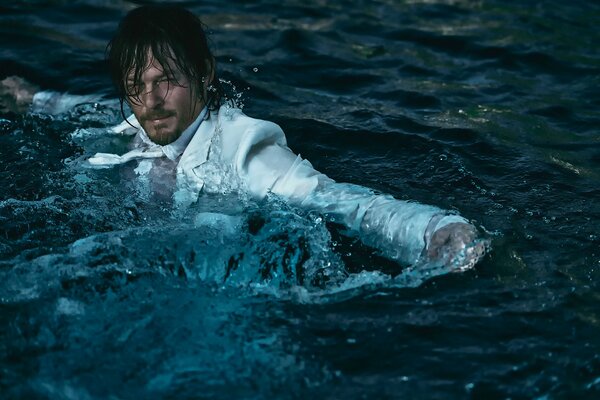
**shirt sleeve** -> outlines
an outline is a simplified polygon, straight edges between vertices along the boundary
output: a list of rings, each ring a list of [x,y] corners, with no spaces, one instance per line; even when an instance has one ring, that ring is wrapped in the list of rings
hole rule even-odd
[[[98,100],[98,95],[76,95],[51,91],[42,91],[37,93],[33,96],[32,107],[32,111],[35,112],[56,115],[66,112],[70,110],[77,105],[84,103],[94,102]]]
[[[262,135],[260,140],[246,140],[253,144],[244,146],[242,160],[239,166],[241,174],[246,179],[249,189],[256,197],[263,198],[269,191],[302,208],[322,213],[356,232],[364,243],[380,250],[384,256],[406,264],[413,264],[418,260],[426,246],[426,242],[436,229],[453,222],[469,223],[460,216],[451,214],[439,208],[414,202],[398,200],[389,195],[379,194],[363,186],[337,182],[314,169],[310,163],[293,153],[278,136],[284,134],[271,126],[272,134]]]

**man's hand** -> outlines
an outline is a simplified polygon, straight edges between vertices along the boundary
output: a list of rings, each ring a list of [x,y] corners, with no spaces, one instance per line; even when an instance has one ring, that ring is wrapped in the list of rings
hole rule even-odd
[[[433,261],[442,261],[446,266],[454,268],[458,271],[462,271],[470,268],[485,255],[487,248],[486,241],[477,240],[477,230],[471,225],[466,223],[456,222],[444,226],[433,233],[426,248],[426,253],[429,259]]]
[[[9,112],[17,113],[21,114],[26,112],[31,104],[32,103],[34,94],[40,90],[37,86],[18,76],[10,76],[1,81],[0,82],[0,112],[4,113]]]

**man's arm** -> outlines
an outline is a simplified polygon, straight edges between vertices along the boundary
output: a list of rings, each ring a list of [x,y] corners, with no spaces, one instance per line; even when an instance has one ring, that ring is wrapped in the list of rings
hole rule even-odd
[[[55,115],[68,111],[79,104],[91,102],[99,100],[97,95],[76,95],[51,91],[43,91],[37,86],[18,76],[11,76],[0,81],[0,112],[11,112],[19,114],[23,114],[30,110],[34,112]]]
[[[421,261],[439,261],[458,270],[465,269],[475,264],[484,252],[483,246],[476,243],[477,231],[465,218],[432,206],[398,200],[388,195],[377,194],[371,190],[362,186],[337,182],[315,170],[309,162],[295,155],[285,144],[285,139],[281,140],[282,131],[277,125],[265,122],[262,126],[254,127],[261,131],[260,140],[252,145],[243,147],[238,158],[244,160],[238,164],[241,175],[246,177],[250,190],[258,197],[264,197],[268,191],[278,195],[293,204],[326,214],[338,222],[357,232],[364,243],[379,249],[386,257],[411,265]],[[264,129],[271,130],[271,135],[264,135]],[[251,137],[254,132],[247,132]]]
[[[19,114],[25,113],[29,108],[33,101],[34,94],[40,91],[40,88],[20,77],[16,76],[10,76],[0,81],[0,112],[11,112]]]

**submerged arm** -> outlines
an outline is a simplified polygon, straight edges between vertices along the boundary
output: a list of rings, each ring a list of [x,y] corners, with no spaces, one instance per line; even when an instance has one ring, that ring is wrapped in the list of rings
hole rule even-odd
[[[11,112],[22,114],[30,110],[34,112],[54,115],[64,113],[79,104],[97,101],[98,95],[76,95],[51,91],[45,91],[30,82],[18,76],[11,76],[0,81],[0,111],[5,112]]]

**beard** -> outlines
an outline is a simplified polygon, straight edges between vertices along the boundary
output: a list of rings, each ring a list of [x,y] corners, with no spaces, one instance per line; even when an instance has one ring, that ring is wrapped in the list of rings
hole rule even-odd
[[[176,114],[163,111],[159,113],[157,112],[144,116],[140,122],[145,131],[150,139],[155,143],[163,146],[171,143],[177,139],[180,136],[181,132],[178,128]]]

